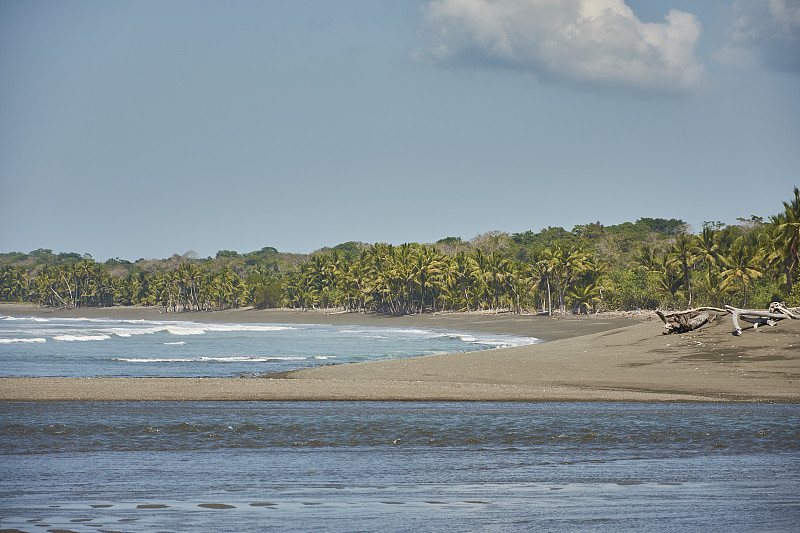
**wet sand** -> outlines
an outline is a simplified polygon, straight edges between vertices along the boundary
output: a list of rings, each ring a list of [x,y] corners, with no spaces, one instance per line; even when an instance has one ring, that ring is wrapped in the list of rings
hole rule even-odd
[[[0,401],[186,400],[332,400],[507,401],[684,401],[707,402],[734,401],[800,403],[800,321],[783,320],[777,326],[745,330],[743,336],[734,336],[730,318],[725,317],[694,332],[681,335],[662,335],[662,323],[649,313],[626,319],[613,315],[554,318],[530,315],[463,313],[429,314],[401,317],[286,310],[235,310],[216,312],[162,314],[151,308],[125,308],[62,310],[37,309],[33,306],[0,305],[0,314],[190,320],[208,322],[304,323],[407,326],[536,336],[548,342],[521,347],[376,362],[316,367],[263,378],[0,378]]]

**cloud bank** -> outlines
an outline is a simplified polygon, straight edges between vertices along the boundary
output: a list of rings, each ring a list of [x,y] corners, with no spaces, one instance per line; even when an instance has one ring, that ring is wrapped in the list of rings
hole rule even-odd
[[[715,55],[716,59],[726,64],[746,67],[761,66],[776,70],[800,73],[800,3],[796,0],[736,0],[731,5],[732,25],[730,42]]]
[[[665,93],[683,93],[697,91],[704,84],[705,70],[694,51],[701,33],[701,27],[694,15],[672,9],[662,23],[643,23],[622,0],[434,0],[427,7],[425,19],[428,42],[423,54],[439,65],[477,65],[507,68],[532,73],[542,79],[579,84],[589,84]]]

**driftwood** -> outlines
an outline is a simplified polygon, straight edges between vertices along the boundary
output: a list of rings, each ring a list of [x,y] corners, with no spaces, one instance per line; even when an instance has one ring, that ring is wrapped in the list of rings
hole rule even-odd
[[[742,329],[739,320],[753,324],[753,330],[762,325],[775,326],[778,321],[786,319],[800,319],[800,307],[788,308],[785,304],[778,302],[773,302],[766,311],[762,310],[744,309],[727,306],[723,309],[708,307],[702,307],[688,310],[665,313],[657,310],[656,313],[664,323],[664,329],[663,334],[683,333],[697,329],[709,322],[713,321],[721,314],[731,314],[735,335],[742,335]]]
[[[702,307],[688,310],[665,313],[657,310],[656,312],[659,317],[664,323],[665,330],[662,334],[682,333],[694,330],[709,322],[713,322],[717,318],[718,314],[726,314],[727,310],[710,307]]]
[[[784,303],[773,302],[767,311],[735,308],[731,306],[726,306],[726,311],[732,315],[732,320],[735,330],[736,335],[742,335],[742,329],[739,323],[739,319],[753,324],[753,329],[757,329],[761,325],[775,326],[778,321],[785,319],[800,319],[800,308],[787,308]]]
[[[779,313],[787,315],[790,319],[800,319],[800,308],[787,308],[784,303],[778,302],[772,302],[769,308],[769,312],[774,313]]]

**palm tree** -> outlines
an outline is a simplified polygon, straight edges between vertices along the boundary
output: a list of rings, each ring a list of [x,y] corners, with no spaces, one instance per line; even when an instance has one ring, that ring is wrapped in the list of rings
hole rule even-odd
[[[213,298],[216,300],[216,305],[217,309],[222,309],[237,306],[237,299],[235,296],[236,282],[239,278],[235,275],[228,265],[226,264],[212,276],[210,285]]]
[[[779,254],[784,257],[787,264],[786,273],[787,292],[791,294],[795,277],[794,273],[796,268],[800,262],[800,189],[793,187],[794,198],[789,202],[783,202],[785,212],[778,216],[773,218],[773,223],[776,227],[775,236],[778,238],[777,247],[780,251]]]
[[[474,294],[474,288],[477,282],[479,274],[478,265],[474,258],[463,251],[459,251],[452,259],[449,266],[446,270],[447,285],[457,291],[459,297],[463,297],[463,305],[462,310],[472,310],[471,304],[473,297],[470,293]]]
[[[0,294],[4,301],[27,301],[30,294],[30,271],[22,268],[4,267],[2,270],[2,285],[0,285]]]
[[[77,299],[78,285],[76,273],[77,269],[75,265],[64,265],[64,266],[56,269],[59,274],[59,280],[63,285],[65,287],[70,299],[65,305],[67,307],[73,308],[77,307],[76,303]],[[75,286],[73,291],[73,282]]]
[[[96,265],[97,272],[95,286],[96,284],[97,298],[95,305],[105,307],[114,305],[115,283],[118,280],[110,274],[106,269],[101,267],[101,265]],[[141,298],[140,293],[137,297],[137,303],[140,303]]]
[[[659,257],[659,255],[655,249],[650,244],[643,244],[640,248],[637,255],[633,260],[640,266],[649,271],[656,271],[661,269],[662,261]]]
[[[187,271],[188,287],[189,291],[188,298],[192,309],[199,310],[201,309],[201,296],[203,291],[206,274],[201,268],[194,264],[187,264]]]
[[[167,273],[165,279],[166,301],[167,311],[177,311],[179,305],[183,305],[182,298],[182,294],[183,290],[182,285],[183,281],[179,270],[174,270]]]
[[[547,299],[547,312],[548,316],[552,316],[552,290],[551,281],[553,277],[555,269],[555,261],[552,249],[548,247],[541,251],[533,255],[534,259],[532,265],[532,273],[538,280],[538,284],[543,290],[546,289]]]
[[[494,251],[488,257],[486,263],[486,269],[483,274],[490,291],[491,301],[491,308],[497,311],[500,305],[500,301],[501,293],[510,272],[509,263],[508,259],[500,252]]]
[[[60,304],[63,307],[70,307],[70,303],[60,294],[60,290],[63,290],[60,284],[64,278],[64,274],[58,268],[45,266],[36,279],[37,293],[40,304],[56,307]]]
[[[770,217],[771,223],[767,225],[759,236],[759,245],[760,253],[764,261],[764,265],[766,269],[772,272],[772,278],[778,280],[781,276],[785,277],[786,290],[787,294],[791,294],[791,288],[793,284],[790,273],[790,268],[793,260],[790,248],[784,245],[783,238],[784,236],[778,228],[785,218],[784,214],[780,214]]]
[[[731,278],[722,278],[718,270],[709,270],[701,281],[699,282],[707,297],[711,302],[713,306],[718,307],[724,303],[728,294],[734,289]]]
[[[351,273],[355,280],[355,285],[356,307],[360,312],[366,309],[368,300],[370,295],[367,289],[367,285],[369,274],[369,252],[366,250],[362,250],[358,260],[351,266]]]
[[[683,277],[683,281],[688,297],[687,307],[691,309],[692,301],[692,292],[690,280],[692,266],[697,262],[699,250],[694,236],[684,233],[682,233],[677,236],[676,240],[667,256],[666,264],[669,266],[679,266]]]
[[[712,267],[718,263],[719,259],[719,244],[717,243],[716,232],[715,230],[709,227],[705,227],[702,232],[697,241],[697,255],[699,260],[705,264],[707,273],[710,273]]]
[[[747,293],[747,287],[749,282],[762,276],[763,272],[759,268],[759,258],[756,253],[757,249],[754,242],[748,242],[747,236],[738,238],[726,259],[726,264],[727,268],[721,273],[723,279],[733,281],[737,281],[741,284],[743,293],[742,307],[746,307]]]
[[[315,298],[312,286],[312,274],[311,263],[302,263],[288,278],[286,286],[286,296],[290,306],[297,307],[304,309],[312,308],[315,303]]]
[[[95,276],[95,262],[85,258],[74,267],[74,272],[76,283],[76,300],[86,306],[88,306],[90,302],[89,301],[92,291],[90,287],[94,281]]]
[[[482,249],[478,248],[471,253],[476,265],[476,308],[484,309],[491,306],[491,294],[489,281],[492,277],[489,257]]]
[[[527,293],[532,284],[533,279],[527,264],[517,261],[512,260],[508,262],[509,269],[505,279],[513,304],[515,313],[519,315],[522,311],[521,299],[522,295]]]
[[[587,253],[579,247],[556,245],[553,248],[553,255],[555,280],[558,286],[559,301],[561,312],[565,314],[566,293],[570,286],[583,274],[590,269],[591,262]]]
[[[659,290],[669,293],[671,296],[670,302],[674,302],[677,293],[683,285],[684,283],[679,271],[674,267],[665,264],[664,269],[661,274],[662,274],[659,280]],[[662,305],[666,302],[662,301]]]
[[[416,278],[415,282],[420,288],[420,303],[419,307],[420,313],[424,313],[426,304],[426,290],[434,292],[435,288],[440,287],[440,277],[444,263],[439,253],[435,248],[429,247],[423,247],[417,251],[415,259],[415,270]],[[434,294],[432,305],[435,311],[435,296]]]
[[[588,314],[589,310],[594,308],[596,303],[600,302],[600,289],[598,285],[592,282],[586,282],[588,283],[579,284],[572,287],[568,294],[572,304],[577,304],[579,312],[584,312]]]
[[[360,279],[360,272],[354,263],[345,261],[340,265],[337,285],[342,292],[342,304],[347,311],[354,311],[359,300]]]
[[[405,243],[394,249],[392,257],[392,266],[389,272],[395,283],[404,289],[398,296],[398,299],[403,301],[398,307],[399,314],[411,314],[413,307],[413,288],[415,275],[413,261],[413,254],[412,245]],[[400,298],[400,294],[403,294],[404,298]]]

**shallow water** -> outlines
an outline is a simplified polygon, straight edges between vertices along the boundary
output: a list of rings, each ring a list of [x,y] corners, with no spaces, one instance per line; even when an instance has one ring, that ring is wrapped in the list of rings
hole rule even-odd
[[[353,326],[204,323],[187,321],[168,321],[0,316],[0,375],[18,377],[84,377],[107,376],[138,377],[228,377],[290,370],[309,366],[472,351],[535,343],[536,338],[506,335],[472,333],[430,329]]]
[[[800,473],[800,405],[712,405],[589,403],[470,403],[209,402],[77,403],[0,403],[0,471],[5,482],[0,490],[0,528],[40,531],[63,528],[75,531],[128,530],[303,531],[318,528],[328,531],[513,531],[536,528],[549,531],[614,530],[794,531],[800,514],[797,480]]]

